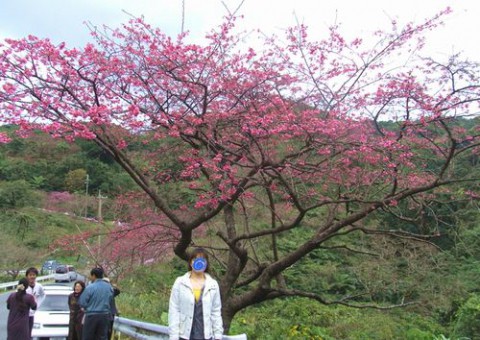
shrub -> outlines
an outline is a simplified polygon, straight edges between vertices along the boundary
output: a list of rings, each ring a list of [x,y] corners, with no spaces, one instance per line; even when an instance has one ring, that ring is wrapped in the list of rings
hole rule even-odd
[[[454,323],[453,335],[457,337],[468,337],[474,339],[476,339],[480,333],[480,295],[475,294],[470,297],[459,309],[456,315]]]

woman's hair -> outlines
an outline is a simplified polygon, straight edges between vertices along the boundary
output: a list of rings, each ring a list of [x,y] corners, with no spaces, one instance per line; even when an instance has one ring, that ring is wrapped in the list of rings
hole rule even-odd
[[[77,280],[77,282],[76,280],[73,286],[74,289],[76,285],[79,284],[80,284],[82,288],[82,292],[81,290],[80,294],[83,293],[83,292],[85,288],[85,282],[81,280]]]
[[[19,308],[23,310],[28,308],[24,300],[24,296],[26,295],[26,290],[29,286],[28,280],[25,278],[21,278],[23,279],[20,279],[18,284],[17,287],[17,291],[15,297],[15,298],[18,303]]]
[[[205,272],[208,272],[209,270],[209,262],[208,255],[205,249],[200,247],[196,247],[198,248],[194,248],[190,253],[188,260],[188,270],[191,271],[192,271],[192,265],[191,267],[192,260],[193,260],[198,257],[203,257],[207,262],[207,266]]]

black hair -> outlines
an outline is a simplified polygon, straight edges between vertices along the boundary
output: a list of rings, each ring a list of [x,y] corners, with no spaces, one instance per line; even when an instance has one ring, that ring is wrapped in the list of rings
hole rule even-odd
[[[79,284],[81,285],[82,289],[81,293],[80,294],[82,293],[85,288],[85,282],[81,280],[77,280],[77,282],[76,280],[73,286],[74,289],[76,285]]]
[[[201,255],[207,262],[207,266],[205,270],[205,272],[208,272],[209,270],[209,263],[208,254],[205,249],[201,247],[196,247],[198,248],[194,248],[190,253],[188,260],[188,270],[191,271],[192,271],[191,261],[200,256]]]
[[[94,276],[98,279],[102,279],[104,275],[104,270],[102,268],[98,267],[94,268],[90,271],[90,274]]]
[[[17,288],[17,292],[16,293],[15,298],[18,303],[19,309],[24,310],[25,310],[29,307],[25,304],[24,297],[26,294],[26,290],[29,286],[28,280],[25,278],[23,278],[19,280],[18,286],[23,286],[23,290],[21,287]]]
[[[39,273],[38,269],[34,267],[31,267],[27,269],[26,272],[25,276],[27,276],[31,273],[33,273],[38,276],[39,274]]]

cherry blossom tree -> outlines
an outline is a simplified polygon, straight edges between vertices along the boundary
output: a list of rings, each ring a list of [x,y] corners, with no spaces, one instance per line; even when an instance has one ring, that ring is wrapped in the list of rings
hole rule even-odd
[[[120,29],[91,30],[95,41],[80,50],[30,36],[20,40],[7,39],[0,47],[0,122],[21,126],[19,132],[26,137],[31,129],[41,129],[55,138],[92,140],[111,155],[143,191],[157,215],[155,223],[174,243],[174,253],[185,260],[189,246],[200,245],[209,248],[221,287],[224,319],[227,328],[237,312],[253,304],[284,296],[305,296],[324,303],[339,303],[359,306],[370,301],[357,299],[369,295],[368,291],[335,299],[317,292],[294,289],[284,277],[285,272],[319,249],[351,248],[341,242],[352,235],[368,234],[431,242],[434,233],[414,233],[375,224],[375,217],[380,211],[402,219],[404,209],[412,209],[459,181],[475,181],[473,174],[459,174],[455,167],[458,159],[479,152],[479,128],[471,132],[455,123],[460,118],[470,118],[477,113],[480,96],[478,65],[455,55],[442,63],[421,55],[425,34],[439,25],[447,10],[421,23],[398,27],[394,21],[390,30],[375,32],[376,44],[371,44],[359,38],[347,42],[338,26],[331,27],[326,38],[316,41],[310,39],[306,27],[299,25],[288,30],[284,37],[266,37],[261,49],[245,47],[243,33],[235,33],[236,16],[228,16],[220,27],[208,33],[204,44],[189,43],[187,33],[172,38],[140,19],[134,19]],[[294,248],[286,250],[282,245],[298,229],[306,235]],[[0,142],[8,142],[8,136],[0,136]],[[207,230],[206,234],[195,233],[200,228]],[[129,247],[141,246],[130,240]]]

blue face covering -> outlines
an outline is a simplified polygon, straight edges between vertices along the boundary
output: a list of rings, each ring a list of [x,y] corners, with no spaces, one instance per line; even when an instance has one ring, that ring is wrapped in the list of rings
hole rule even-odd
[[[192,269],[196,272],[203,272],[206,270],[207,266],[207,262],[205,258],[199,257],[195,259],[192,264]]]

